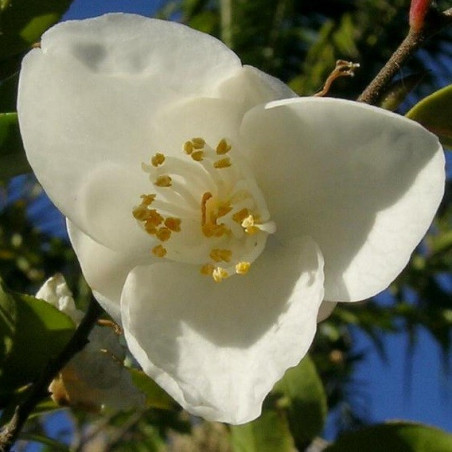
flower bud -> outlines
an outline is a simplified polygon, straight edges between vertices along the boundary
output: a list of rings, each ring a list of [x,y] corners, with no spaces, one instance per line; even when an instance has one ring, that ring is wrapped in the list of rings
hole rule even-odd
[[[413,31],[418,32],[423,28],[425,20],[426,15],[433,0],[412,0],[411,3],[409,15],[409,21],[410,27]]]

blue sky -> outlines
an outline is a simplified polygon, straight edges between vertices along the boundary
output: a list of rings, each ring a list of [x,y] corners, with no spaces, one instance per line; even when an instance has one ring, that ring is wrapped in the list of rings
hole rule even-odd
[[[385,364],[378,356],[374,348],[362,333],[355,332],[355,346],[357,350],[368,350],[365,360],[360,364],[354,377],[356,385],[366,401],[370,418],[376,421],[382,421],[390,419],[406,419],[438,426],[452,432],[452,385],[451,376],[445,373],[443,359],[438,348],[427,332],[420,331],[419,340],[411,357],[407,355],[408,345],[406,335],[386,335],[385,340],[388,360]],[[65,19],[78,19],[96,16],[108,12],[126,12],[150,15],[159,6],[163,4],[165,0],[75,0]]]

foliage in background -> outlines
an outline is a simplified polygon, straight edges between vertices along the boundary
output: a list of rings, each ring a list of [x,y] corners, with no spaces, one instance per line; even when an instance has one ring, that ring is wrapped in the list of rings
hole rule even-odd
[[[299,367],[288,372],[283,382],[279,383],[266,402],[264,415],[252,424],[230,428],[221,425],[195,422],[168,402],[152,382],[141,380],[140,385],[148,396],[149,409],[133,413],[106,413],[102,415],[71,411],[73,450],[82,451],[92,447],[102,450],[127,451],[282,451],[304,450],[311,442],[319,451],[324,445],[320,438],[327,411],[336,410],[342,414],[338,431],[349,430],[367,423],[370,419],[353,386],[353,366],[365,356],[352,346],[353,331],[357,328],[365,332],[384,358],[383,332],[407,331],[414,348],[420,326],[430,332],[447,359],[452,343],[451,271],[452,267],[452,188],[449,180],[443,203],[430,233],[414,255],[408,267],[391,287],[392,305],[381,306],[375,299],[363,304],[336,308],[332,316],[320,326],[311,354]],[[157,15],[162,18],[174,19],[220,38],[239,55],[243,62],[257,67],[285,81],[300,95],[311,95],[320,90],[338,58],[358,62],[361,66],[354,78],[339,79],[334,85],[330,95],[354,100],[384,64],[407,33],[409,0],[331,0],[309,1],[283,0],[168,0]],[[0,274],[6,286],[19,293],[34,293],[46,278],[56,272],[64,273],[80,307],[85,306],[90,295],[68,243],[39,229],[40,221],[30,221],[30,209],[37,205],[46,206],[39,216],[50,215],[50,206],[37,196],[35,183],[31,177],[22,180],[22,191],[8,189],[8,178],[28,170],[19,135],[15,107],[18,70],[22,56],[47,28],[59,20],[70,4],[70,0],[0,0],[0,178],[3,182],[0,194]],[[404,114],[415,102],[450,82],[450,65],[452,61],[452,32],[446,29],[438,35],[401,70],[392,94],[408,99],[401,103],[399,111]],[[412,444],[439,434],[426,428],[418,429],[406,424],[393,424],[362,431],[361,436],[368,445],[385,433],[390,444],[403,444],[409,451]],[[64,441],[50,440],[42,417],[34,416],[22,436],[46,444],[43,450],[69,450]],[[345,436],[330,451],[352,450]],[[36,413],[57,409],[55,405],[44,402],[36,408]],[[8,346],[5,330],[0,330],[0,346],[4,352]],[[5,402],[2,422],[6,422],[13,405]],[[20,400],[27,391],[26,387],[15,391],[14,402]],[[438,1],[440,11],[448,6],[448,1]],[[450,438],[446,435],[443,443],[452,447]]]

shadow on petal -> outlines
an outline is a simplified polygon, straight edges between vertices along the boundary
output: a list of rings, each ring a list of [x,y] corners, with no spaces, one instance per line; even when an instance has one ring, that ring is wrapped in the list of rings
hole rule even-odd
[[[185,407],[196,414],[230,422],[257,416],[263,399],[288,367],[296,365],[305,354],[315,334],[317,313],[323,297],[323,283],[322,260],[314,243],[300,240],[288,247],[269,242],[264,253],[253,265],[248,275],[231,277],[219,284],[200,274],[196,266],[165,263],[136,268],[128,277],[122,297],[122,312],[126,335],[133,336],[131,350],[146,370]],[[225,409],[229,414],[217,414]],[[174,382],[179,389],[174,391]],[[162,377],[160,370],[167,374]]]
[[[411,253],[426,231],[433,217],[442,194],[444,171],[443,156],[436,138],[415,123],[378,109],[342,100],[313,98],[271,104],[271,108],[257,107],[246,115],[242,130],[259,185],[265,195],[270,212],[278,227],[277,235],[283,241],[295,236],[306,234],[312,236],[320,246],[325,259],[326,299],[340,301],[356,300],[368,297],[384,289],[404,267]]]

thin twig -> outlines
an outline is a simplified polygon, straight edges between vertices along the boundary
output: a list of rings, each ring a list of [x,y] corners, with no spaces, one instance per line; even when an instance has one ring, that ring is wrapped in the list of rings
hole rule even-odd
[[[75,354],[82,350],[88,341],[88,336],[90,332],[95,325],[97,320],[103,311],[96,301],[92,299],[88,307],[86,314],[70,340],[57,358],[50,361],[40,378],[33,384],[27,397],[16,408],[14,414],[9,423],[5,425],[0,434],[0,452],[8,452],[16,440],[23,426],[37,404],[44,398],[48,396],[48,387],[58,373],[68,362]]]
[[[322,89],[313,96],[316,97],[322,97],[326,95],[329,91],[334,81],[339,78],[344,76],[353,77],[354,75],[355,69],[359,68],[359,64],[343,60],[337,60],[335,69],[331,72],[326,81]]]
[[[427,40],[452,23],[452,8],[441,13],[435,10],[430,10],[425,19],[424,27],[417,31],[411,29],[406,37],[382,69],[363,92],[357,100],[363,102],[374,105],[378,103],[395,74],[399,71],[409,57],[411,57],[424,43]]]

